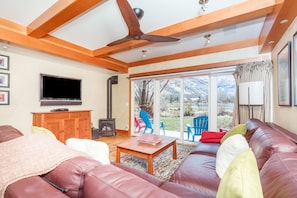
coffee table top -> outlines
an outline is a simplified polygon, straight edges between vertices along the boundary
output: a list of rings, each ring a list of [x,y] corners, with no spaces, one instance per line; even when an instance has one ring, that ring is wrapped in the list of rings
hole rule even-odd
[[[151,154],[153,154],[159,151],[170,144],[171,144],[176,141],[177,138],[164,136],[160,136],[162,139],[163,140],[159,143],[155,145],[146,143],[142,143],[138,142],[138,137],[132,138],[124,142],[117,144],[117,147],[120,148],[136,151],[140,153]]]

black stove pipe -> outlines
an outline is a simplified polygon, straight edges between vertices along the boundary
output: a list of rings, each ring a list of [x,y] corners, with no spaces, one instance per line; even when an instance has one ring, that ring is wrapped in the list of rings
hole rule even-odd
[[[118,84],[118,76],[113,76],[109,78],[108,77],[107,84],[107,119],[112,119],[112,85],[114,84]]]

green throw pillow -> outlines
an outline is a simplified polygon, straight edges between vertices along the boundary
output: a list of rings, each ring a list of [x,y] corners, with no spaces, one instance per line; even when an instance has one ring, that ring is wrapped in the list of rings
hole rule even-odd
[[[225,134],[221,140],[221,143],[223,143],[223,141],[224,141],[229,137],[236,134],[240,134],[244,136],[247,130],[247,129],[245,124],[240,124],[234,127]]]
[[[242,153],[235,158],[227,169],[221,181],[220,180],[219,188],[217,193],[216,198],[263,198],[263,193],[259,173],[255,156],[250,147],[248,150]]]
[[[32,126],[32,133],[39,133],[47,135],[56,139],[56,137],[51,131],[47,129],[42,127]]]

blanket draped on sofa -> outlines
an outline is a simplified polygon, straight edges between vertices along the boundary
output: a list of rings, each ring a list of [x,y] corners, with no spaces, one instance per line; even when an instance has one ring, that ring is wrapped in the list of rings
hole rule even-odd
[[[2,198],[6,189],[8,185],[18,180],[32,176],[41,175],[46,173],[52,170],[64,161],[71,158],[79,156],[85,156],[85,154],[71,149],[67,147],[62,143],[50,137],[44,135],[38,134],[34,134],[30,135],[25,135],[9,141],[0,143],[0,197]]]

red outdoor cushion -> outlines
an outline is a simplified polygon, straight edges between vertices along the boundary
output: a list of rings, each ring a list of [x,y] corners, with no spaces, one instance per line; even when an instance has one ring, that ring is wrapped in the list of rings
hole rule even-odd
[[[203,131],[200,139],[200,142],[205,142],[203,143],[207,142],[216,143],[220,143],[221,138],[227,133],[225,132],[216,132],[208,131],[204,131],[204,133]]]

